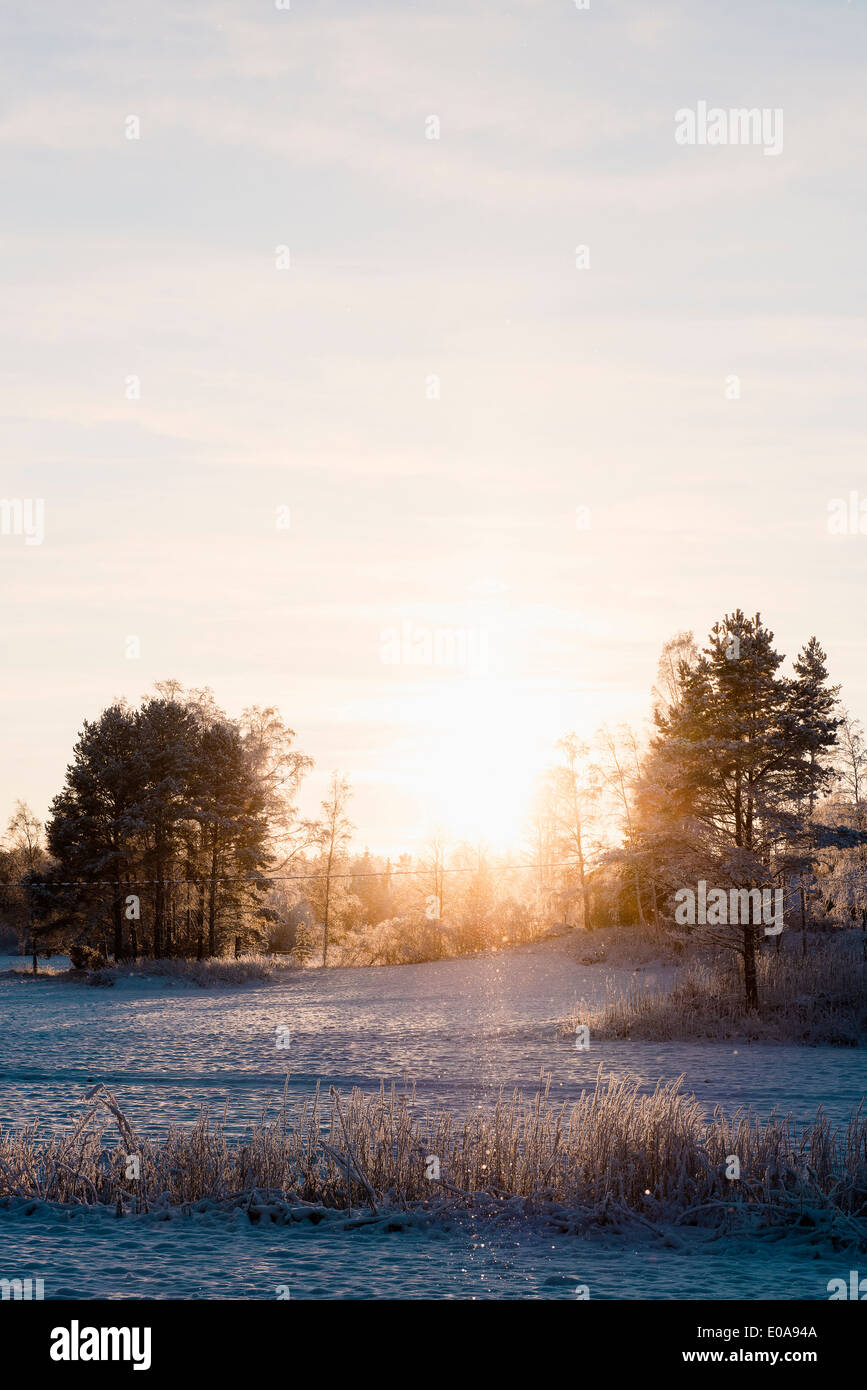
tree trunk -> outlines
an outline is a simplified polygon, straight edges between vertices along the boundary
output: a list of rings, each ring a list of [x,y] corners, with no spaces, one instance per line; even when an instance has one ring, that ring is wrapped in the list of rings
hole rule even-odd
[[[138,957],[138,948],[137,931],[135,923],[135,919],[130,919],[128,928],[130,957],[135,962]],[[123,893],[124,899],[130,896],[131,884],[127,875],[124,884]]]
[[[199,902],[197,910],[197,960],[203,959],[204,951],[205,896],[206,892],[204,880],[199,883]]]
[[[572,813],[575,842],[578,864],[581,895],[581,925],[583,930],[587,931],[586,882],[585,862],[583,850],[582,824],[578,801],[577,776],[575,769],[575,761],[574,756],[570,759],[570,771],[572,795]]]
[[[156,959],[160,958],[162,951],[162,928],[164,907],[163,898],[163,868],[162,863],[158,861],[156,876],[154,903],[153,942],[153,954]]]
[[[330,891],[330,868],[326,880],[326,889],[324,915],[323,957],[323,967],[327,967],[327,955],[328,945],[329,923]]]
[[[587,899],[586,878],[585,863],[580,835],[579,833],[578,844],[579,868],[579,874],[581,894],[581,923],[582,929],[586,931],[588,926]]]
[[[800,920],[802,936],[802,957],[806,957],[807,952],[806,947],[806,889],[802,882],[800,888]]]
[[[755,926],[743,926],[743,937],[744,947],[743,952],[744,970],[745,1004],[747,1012],[757,1012],[759,1006],[757,984],[756,959],[756,945]]]
[[[218,859],[216,841],[212,844],[211,869],[211,876],[209,888],[208,913],[208,952],[211,957],[216,956],[216,876]]]
[[[123,953],[123,916],[122,891],[120,883],[116,883],[114,900],[112,906],[113,928],[113,954],[116,962],[121,960]]]
[[[642,926],[646,925],[645,919],[642,906],[638,871],[635,867],[634,872],[636,899],[639,922]]]

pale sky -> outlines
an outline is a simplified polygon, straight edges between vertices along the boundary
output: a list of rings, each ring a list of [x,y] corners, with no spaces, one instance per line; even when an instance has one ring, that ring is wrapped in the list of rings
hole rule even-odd
[[[688,0],[489,3],[199,3],[79,3],[73,6],[10,3],[0,16],[2,498],[45,500],[44,543],[0,533],[3,744],[0,819],[21,796],[43,816],[61,781],[80,724],[121,694],[137,700],[159,678],[209,686],[232,714],[251,703],[276,704],[318,766],[306,785],[304,810],[314,810],[332,767],[353,781],[357,844],[392,852],[412,847],[436,824],[496,841],[515,835],[527,790],[563,731],[644,718],[661,642],[683,627],[702,635],[726,609],[760,610],[788,655],[815,632],[854,712],[867,719],[867,655],[862,634],[867,535],[828,535],[828,502],[858,489],[866,500],[864,291],[867,7],[863,1],[697,4]],[[698,105],[782,109],[784,149],[677,144],[674,112]],[[487,655],[465,667],[383,662],[384,635],[402,626],[420,640],[438,633]]]

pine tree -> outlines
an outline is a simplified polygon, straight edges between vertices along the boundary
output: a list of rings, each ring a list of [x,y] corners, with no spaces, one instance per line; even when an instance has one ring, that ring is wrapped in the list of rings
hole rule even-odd
[[[231,928],[237,953],[245,939],[258,939],[270,910],[264,904],[275,859],[275,843],[293,835],[294,810],[290,798],[311,761],[291,749],[292,734],[272,711],[247,711],[241,721],[231,720],[217,708],[210,691],[183,692],[177,682],[163,682],[137,711],[121,704],[110,707],[94,723],[86,722],[67,771],[64,787],[52,804],[48,835],[60,881],[73,881],[73,888],[57,890],[54,900],[69,933],[101,940],[109,925],[113,932],[115,957],[139,949],[134,917],[129,922],[129,943],[124,943],[125,903],[132,892],[143,910],[141,931],[149,926],[153,955],[198,951],[217,954]]]
[[[137,763],[140,779],[137,786],[134,813],[142,842],[142,876],[151,886],[152,949],[157,959],[165,953],[172,895],[171,882],[176,864],[183,857],[185,821],[196,817],[192,786],[200,743],[197,723],[193,711],[173,698],[146,698],[136,715]]]
[[[837,720],[833,714],[838,689],[829,686],[824,653],[813,637],[794,661],[794,680],[778,673],[783,660],[759,614],[749,619],[738,609],[715,625],[699,660],[679,665],[679,701],[659,706],[654,714],[658,733],[652,745],[655,774],[669,784],[668,816],[691,840],[708,871],[738,887],[758,887],[771,881],[783,846],[804,834],[803,812],[809,813],[832,776],[828,756],[836,741]],[[748,1010],[758,1008],[756,958],[760,928],[756,923],[739,923],[735,939],[744,964],[745,999]]]
[[[72,885],[57,896],[58,905],[63,907],[68,921],[77,920],[89,924],[92,935],[111,927],[115,959],[123,956],[124,901],[130,889],[129,878],[135,871],[135,837],[139,822],[135,799],[141,776],[135,715],[124,704],[116,704],[105,710],[96,722],[86,721],[69,765],[63,790],[52,802],[48,831],[48,847],[58,863],[58,878]]]

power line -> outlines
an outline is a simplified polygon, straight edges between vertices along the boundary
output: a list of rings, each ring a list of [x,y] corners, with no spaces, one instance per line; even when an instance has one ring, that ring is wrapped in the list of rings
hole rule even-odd
[[[426,868],[408,869],[384,869],[379,871],[320,874],[263,876],[258,878],[248,875],[206,875],[195,878],[151,880],[125,879],[121,882],[114,880],[89,880],[47,881],[30,884],[16,883],[0,885],[0,889],[8,888],[18,890],[69,887],[108,887],[119,890],[144,886],[199,886],[220,882],[246,882],[259,885],[295,881],[315,881],[329,878],[335,879],[384,878],[396,876],[478,873],[480,866],[460,867],[431,866]],[[578,861],[564,861],[552,864],[498,864],[489,866],[493,871],[554,869],[576,867]]]

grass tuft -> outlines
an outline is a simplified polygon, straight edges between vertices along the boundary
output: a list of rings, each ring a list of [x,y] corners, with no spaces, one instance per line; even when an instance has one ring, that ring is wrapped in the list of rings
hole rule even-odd
[[[728,1118],[719,1110],[708,1122],[695,1098],[682,1092],[682,1079],[641,1095],[638,1079],[606,1077],[601,1068],[595,1085],[573,1107],[555,1106],[542,1091],[528,1104],[516,1093],[460,1120],[447,1113],[416,1116],[413,1097],[383,1088],[375,1095],[316,1092],[290,1107],[285,1098],[277,1118],[265,1118],[243,1139],[231,1142],[205,1112],[189,1130],[173,1126],[160,1142],[136,1134],[111,1092],[99,1085],[85,1096],[81,1114],[70,1130],[42,1138],[35,1127],[0,1133],[0,1200],[28,1199],[114,1208],[117,1214],[190,1207],[203,1202],[242,1206],[251,1218],[294,1219],[292,1215],[364,1209],[373,1220],[396,1208],[434,1210],[471,1206],[509,1216],[538,1213],[572,1230],[593,1225],[685,1223],[731,1228],[741,1225],[820,1229],[843,1243],[867,1245],[867,1121],[858,1110],[844,1130],[834,1129],[822,1113],[796,1133],[791,1121],[773,1116],[763,1125],[747,1111]],[[139,1178],[126,1176],[131,1155],[139,1156]],[[733,1155],[741,1165],[738,1180],[725,1176]]]
[[[626,1039],[661,1041],[738,1038],[858,1047],[867,1037],[867,967],[848,942],[812,944],[806,957],[793,950],[763,954],[757,961],[759,1012],[746,1013],[742,970],[736,957],[728,955],[690,965],[670,990],[658,991],[644,983],[631,983],[625,990],[608,983],[603,1005],[578,1004],[563,1028],[564,1035],[580,1024],[588,1026],[591,1036],[601,1040]]]

